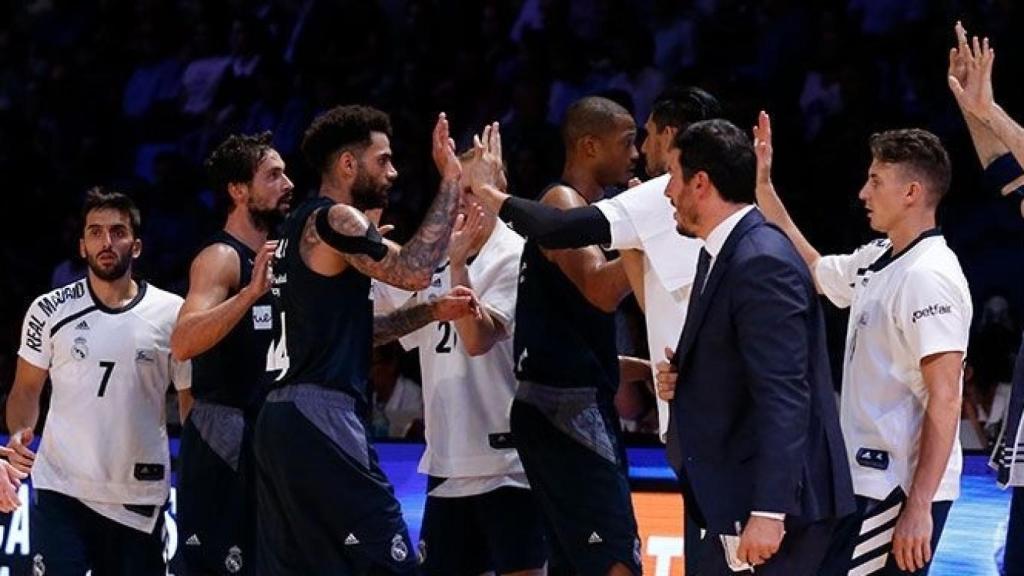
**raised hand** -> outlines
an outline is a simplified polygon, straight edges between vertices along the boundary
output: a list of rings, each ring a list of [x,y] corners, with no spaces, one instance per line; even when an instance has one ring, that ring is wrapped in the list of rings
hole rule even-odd
[[[965,112],[983,120],[992,112],[994,105],[992,82],[992,70],[996,51],[990,47],[988,38],[980,39],[976,35],[969,44],[966,32],[958,21],[956,29],[958,40],[958,46],[951,50],[948,84],[961,109]]]
[[[445,113],[441,111],[433,132],[432,143],[432,155],[439,172],[444,180],[458,180],[462,173],[462,167],[455,153],[454,141],[450,136],[449,124]]]
[[[764,111],[760,111],[758,119],[758,124],[753,128],[754,148],[757,161],[756,186],[772,186],[771,175],[773,156],[771,123],[769,115]]]
[[[279,242],[275,240],[266,242],[255,255],[249,287],[256,299],[268,292],[271,286],[272,274],[272,261],[274,254],[277,249]]]
[[[467,262],[472,248],[478,241],[485,230],[485,218],[481,207],[471,204],[467,208],[466,213],[458,216],[454,225],[449,246],[449,259],[452,266],[464,266]]]

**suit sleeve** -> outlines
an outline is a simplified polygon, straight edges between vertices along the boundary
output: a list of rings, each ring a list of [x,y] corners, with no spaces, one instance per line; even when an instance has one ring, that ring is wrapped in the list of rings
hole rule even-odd
[[[747,372],[757,429],[754,469],[755,476],[752,510],[799,514],[799,489],[811,409],[811,400],[808,370],[809,312],[814,303],[807,280],[793,263],[769,256],[758,256],[743,263],[742,274],[733,293],[733,316],[739,351]]]

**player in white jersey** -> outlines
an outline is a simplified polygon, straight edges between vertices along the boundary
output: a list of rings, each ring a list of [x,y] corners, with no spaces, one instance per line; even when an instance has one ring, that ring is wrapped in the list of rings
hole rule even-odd
[[[375,339],[401,334],[400,343],[407,349],[418,348],[422,374],[427,448],[419,464],[419,472],[428,475],[428,491],[420,538],[422,569],[426,575],[476,575],[485,573],[543,575],[546,559],[543,522],[510,435],[509,410],[516,390],[512,347],[519,261],[525,241],[469,196],[465,194],[449,247],[449,261],[435,272],[428,288],[413,294],[375,283],[375,309],[384,315],[375,317]],[[467,295],[478,295],[480,313],[446,314],[441,307],[448,303],[456,304]],[[462,157],[463,171],[473,170],[473,159]]]
[[[843,372],[841,422],[858,503],[857,512],[837,528],[821,574],[926,574],[953,500],[958,496],[962,457],[958,437],[963,367],[972,314],[971,296],[956,255],[950,250],[936,225],[936,208],[949,187],[951,172],[948,155],[937,137],[921,129],[897,130],[874,135],[870,141],[873,160],[860,196],[867,210],[871,227],[888,237],[872,242],[849,255],[821,256],[801,234],[785,210],[770,181],[771,129],[768,115],[762,112],[754,131],[758,156],[758,201],[765,215],[788,233],[813,271],[819,290],[838,306],[850,308]]]
[[[139,212],[127,195],[93,188],[85,199],[80,252],[90,268],[86,278],[38,297],[26,312],[15,381],[7,404],[7,424],[12,433],[9,445],[15,452],[11,462],[31,474],[36,494],[32,509],[34,568],[37,574],[79,576],[85,573],[137,576],[166,574],[163,552],[163,509],[168,500],[171,475],[165,414],[166,394],[172,384],[177,388],[183,414],[189,408],[190,365],[172,360],[169,339],[183,299],[131,277],[132,262],[141,252]],[[47,376],[52,381],[52,398],[37,456],[27,447],[39,417],[39,398]]]

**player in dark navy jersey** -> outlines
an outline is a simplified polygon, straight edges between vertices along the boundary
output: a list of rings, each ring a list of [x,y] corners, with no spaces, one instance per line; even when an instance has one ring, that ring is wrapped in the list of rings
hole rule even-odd
[[[514,338],[514,358],[519,386],[511,414],[511,429],[529,481],[555,533],[560,551],[578,573],[589,575],[615,575],[640,574],[640,545],[629,492],[625,456],[613,400],[618,387],[618,365],[615,337],[614,312],[630,287],[620,259],[609,260],[596,246],[570,250],[545,250],[528,238],[521,261]],[[564,210],[598,201],[609,186],[626,184],[638,155],[635,145],[636,127],[627,110],[605,98],[587,97],[570,106],[562,129],[567,158],[560,181],[543,192],[541,202]]]
[[[391,485],[383,474],[359,416],[367,402],[366,390],[374,332],[370,284],[371,277],[412,291],[426,288],[436,267],[445,256],[459,198],[460,163],[455,156],[444,114],[439,117],[433,136],[433,156],[442,177],[440,190],[419,229],[403,247],[382,239],[368,212],[385,207],[388,189],[397,176],[391,160],[389,117],[377,109],[359,106],[339,106],[320,115],[307,131],[301,148],[321,177],[320,194],[297,208],[287,219],[274,264],[273,291],[279,303],[279,335],[267,353],[267,368],[276,379],[258,420],[255,440],[258,475],[259,565],[263,575],[338,575],[376,573],[408,574],[416,571],[416,556]],[[401,323],[390,322],[389,329],[402,330]],[[377,334],[383,341],[396,336]]]
[[[289,211],[293,187],[280,156],[271,146],[271,133],[256,136],[232,135],[219,146],[205,162],[213,188],[227,201],[228,213],[224,227],[206,241],[191,265],[189,290],[171,340],[172,352],[179,360],[192,359],[194,404],[182,430],[178,487],[178,517],[184,559],[190,574],[252,574],[255,563],[255,487],[252,467],[251,434],[266,387],[265,353],[273,338],[274,305],[270,292],[269,265],[276,243],[267,238]]]

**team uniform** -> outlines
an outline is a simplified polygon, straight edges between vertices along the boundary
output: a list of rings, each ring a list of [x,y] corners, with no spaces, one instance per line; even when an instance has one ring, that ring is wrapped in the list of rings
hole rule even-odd
[[[857,500],[857,512],[838,526],[822,574],[901,574],[891,554],[893,530],[911,485],[919,454],[919,441],[929,394],[920,369],[920,361],[929,355],[946,352],[966,352],[972,313],[970,293],[958,261],[937,229],[925,232],[899,254],[893,256],[890,241],[881,240],[868,244],[850,255],[822,257],[814,273],[821,291],[837,306],[850,308],[843,376],[841,422]],[[932,506],[933,523],[932,550],[936,547],[953,500],[958,496],[962,457],[958,434]]]
[[[405,349],[418,348],[423,382],[426,446],[417,471],[430,476],[419,545],[424,573],[451,576],[472,576],[493,571],[504,573],[540,568],[546,561],[543,522],[509,433],[509,411],[516,387],[511,338],[498,342],[486,354],[473,358],[467,353],[452,322],[434,322],[399,339]],[[519,261],[524,242],[521,237],[499,222],[477,255],[467,264],[471,283],[485,309],[502,324],[507,334],[513,334]],[[388,313],[410,298],[422,304],[451,291],[450,273],[446,264],[434,272],[430,287],[413,295],[375,282],[375,305],[379,313]]]
[[[641,570],[640,546],[628,483],[626,457],[613,400],[619,384],[614,315],[593,307],[555,264],[547,260],[535,242],[527,240],[521,261],[514,341],[516,376],[520,382],[511,412],[511,430],[531,486],[567,560],[582,574],[605,574],[613,564],[622,563],[639,575]]]
[[[608,248],[615,250],[635,249],[643,251],[643,283],[645,306],[645,322],[652,373],[652,378],[656,378],[656,363],[664,359],[664,349],[676,347],[684,325],[699,252],[702,241],[678,234],[674,217],[675,210],[664,194],[671,175],[665,174],[622,192],[614,197],[593,204],[608,221],[611,241]],[[668,425],[669,403],[658,398],[659,433],[664,440]]]
[[[177,517],[181,537],[183,557],[191,572],[203,574],[249,574],[253,572],[256,530],[254,470],[252,460],[252,431],[265,391],[266,381],[265,356],[273,340],[274,306],[270,293],[261,297],[225,337],[212,348],[193,359],[192,392],[195,402],[183,427],[180,448]],[[222,243],[235,251],[239,260],[239,287],[249,285],[256,252],[225,231],[220,231],[207,241],[202,248]]]
[[[370,444],[360,415],[367,412],[367,383],[371,359],[373,316],[369,278],[351,266],[337,276],[323,276],[310,270],[301,259],[300,247],[303,230],[311,214],[334,204],[329,198],[319,197],[306,201],[289,216],[275,257],[273,289],[279,308],[278,336],[267,354],[267,369],[277,376],[257,419],[254,443],[257,470],[258,534],[258,569],[260,574],[287,575],[332,575],[362,574],[371,566],[394,573],[415,572],[416,558],[398,502]]]
[[[179,390],[190,387],[190,364],[173,361],[170,354],[170,336],[183,299],[139,280],[137,297],[123,307],[111,310],[95,297],[86,278],[36,298],[26,314],[19,356],[31,365],[49,371],[53,392],[44,432],[31,474],[36,496],[31,512],[35,568],[39,574],[80,576],[91,568],[95,574],[164,575],[166,568],[163,556],[163,509],[168,500],[171,476],[166,425],[166,395],[171,382]]]

